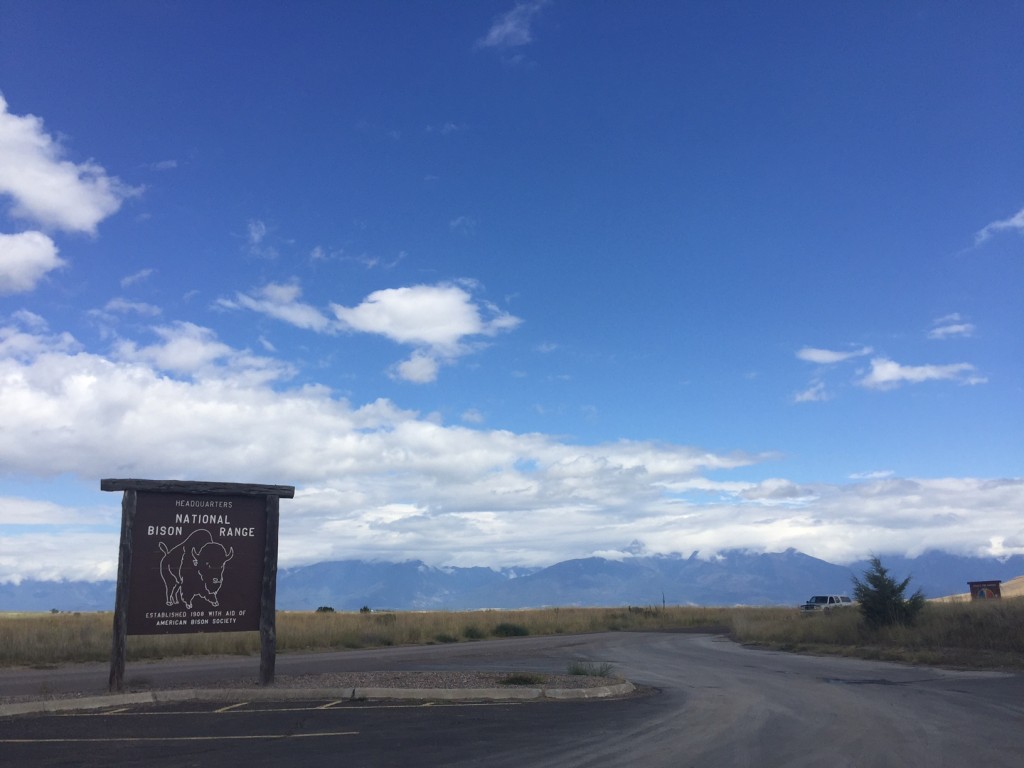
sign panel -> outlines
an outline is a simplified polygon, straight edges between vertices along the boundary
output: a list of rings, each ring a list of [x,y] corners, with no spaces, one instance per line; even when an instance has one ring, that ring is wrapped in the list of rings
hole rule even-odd
[[[127,635],[259,630],[266,537],[266,497],[139,491],[131,541],[132,557],[127,614]]]
[[[992,580],[990,581],[984,581],[968,582],[970,592],[973,600],[996,599],[1001,598],[1001,580]]]

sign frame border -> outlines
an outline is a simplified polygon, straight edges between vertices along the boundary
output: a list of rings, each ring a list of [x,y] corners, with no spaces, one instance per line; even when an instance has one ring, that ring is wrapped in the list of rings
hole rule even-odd
[[[132,539],[139,491],[154,493],[239,496],[256,496],[265,498],[266,522],[266,538],[261,596],[260,634],[261,638],[260,684],[265,686],[273,683],[276,663],[276,587],[280,498],[294,498],[295,486],[198,481],[128,479],[107,478],[100,481],[100,491],[123,491],[122,504],[122,519],[109,680],[109,692],[123,692],[126,649],[129,586],[132,564]]]

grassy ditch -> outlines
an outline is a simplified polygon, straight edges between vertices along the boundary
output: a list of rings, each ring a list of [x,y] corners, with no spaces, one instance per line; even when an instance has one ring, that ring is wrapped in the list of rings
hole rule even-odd
[[[784,650],[968,667],[998,667],[1024,669],[1024,598],[978,603],[928,603],[914,626],[868,630],[854,607],[825,614],[804,615],[792,608],[629,607],[619,608],[556,608],[518,611],[428,612],[280,612],[277,621],[277,647],[279,652],[352,649],[404,645],[484,641],[492,638],[616,631],[659,631],[702,630],[729,634],[739,642]],[[0,666],[47,666],[66,663],[110,660],[112,617],[110,613],[66,614],[0,614]],[[260,638],[257,632],[236,632],[157,636],[129,636],[127,649],[128,661],[200,655],[258,655]]]

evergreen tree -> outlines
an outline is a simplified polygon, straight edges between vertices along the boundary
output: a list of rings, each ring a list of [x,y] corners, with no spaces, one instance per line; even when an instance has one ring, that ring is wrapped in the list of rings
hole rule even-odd
[[[883,565],[878,557],[871,557],[870,568],[865,571],[862,579],[853,578],[853,589],[855,598],[858,602],[863,618],[868,625],[875,628],[898,624],[903,625],[912,624],[916,616],[924,606],[926,601],[920,588],[909,598],[903,597],[911,580],[910,577],[898,583]]]

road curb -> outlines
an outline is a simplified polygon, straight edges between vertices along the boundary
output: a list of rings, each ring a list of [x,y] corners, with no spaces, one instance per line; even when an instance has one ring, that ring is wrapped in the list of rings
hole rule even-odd
[[[619,684],[589,688],[567,689],[544,689],[545,698],[562,699],[577,699],[604,698],[615,696],[625,695],[634,691],[636,686],[627,681]]]
[[[343,688],[303,688],[281,689],[270,688],[180,689],[105,695],[89,697],[43,700],[0,704],[0,717],[47,712],[52,713],[118,707],[138,704],[171,703],[183,701],[268,700],[335,699],[339,701],[358,700],[382,700],[500,701],[544,699],[566,700],[606,698],[631,693],[636,687],[628,681],[618,684],[588,688],[567,689],[551,688],[494,688],[460,689],[347,687]]]

